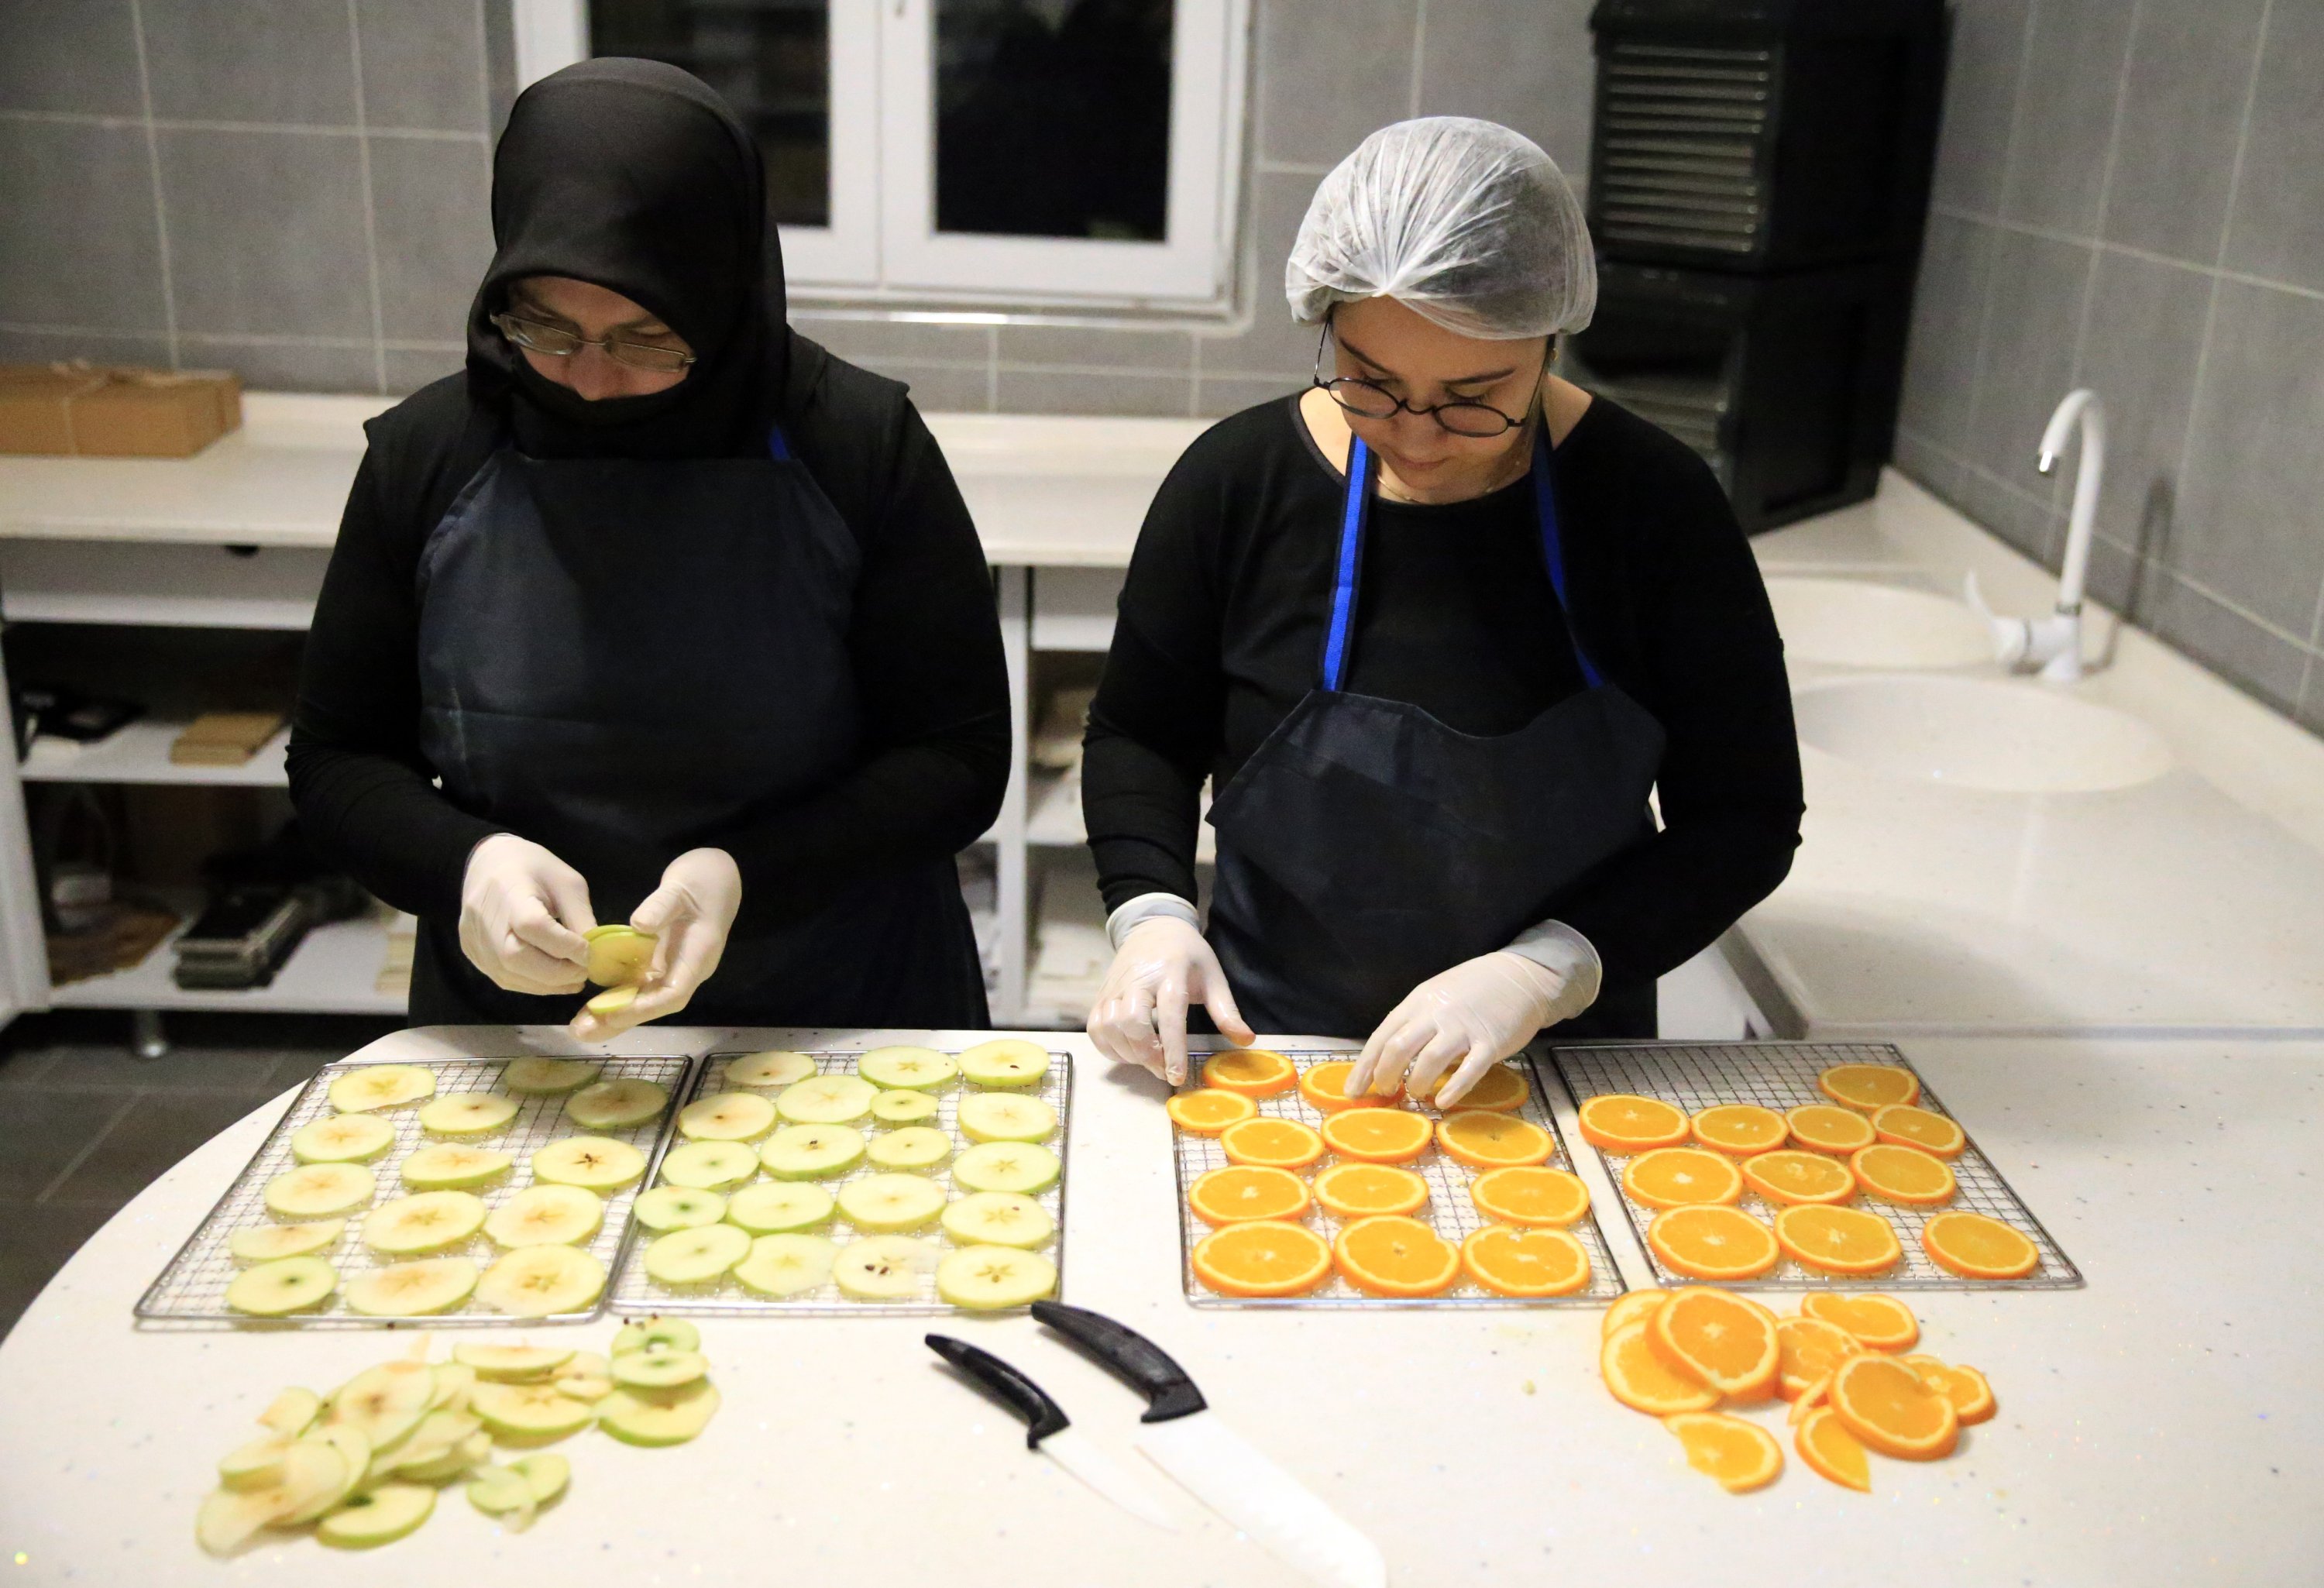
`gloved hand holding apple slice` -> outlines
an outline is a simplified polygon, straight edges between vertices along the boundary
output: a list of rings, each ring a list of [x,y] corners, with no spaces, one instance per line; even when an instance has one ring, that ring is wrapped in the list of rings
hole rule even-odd
[[[700,848],[680,854],[665,868],[659,886],[633,910],[627,928],[595,933],[589,943],[590,977],[595,982],[600,969],[627,978],[590,1000],[570,1023],[571,1033],[581,1041],[604,1041],[640,1024],[682,1011],[701,984],[717,969],[742,898],[739,868],[730,854],[716,848]]]

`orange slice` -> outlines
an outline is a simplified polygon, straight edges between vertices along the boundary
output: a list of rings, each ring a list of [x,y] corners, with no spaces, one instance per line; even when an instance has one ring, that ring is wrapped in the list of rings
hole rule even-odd
[[[1321,1140],[1342,1158],[1370,1162],[1399,1163],[1411,1161],[1425,1153],[1433,1137],[1433,1127],[1427,1117],[1406,1110],[1362,1106],[1333,1113],[1323,1124]]]
[[[1950,1454],[1957,1441],[1959,1420],[1953,1403],[1923,1379],[1914,1369],[1890,1356],[1869,1353],[1847,1360],[1833,1373],[1829,1392],[1831,1408],[1849,1431],[1870,1449],[1903,1460],[1933,1460]]]
[[[1847,1295],[1828,1291],[1811,1291],[1801,1298],[1802,1314],[1836,1325],[1875,1352],[1899,1352],[1907,1350],[1920,1338],[1917,1322],[1908,1306],[1893,1297],[1878,1294]]]
[[[1771,1201],[1787,1205],[1840,1203],[1851,1196],[1857,1187],[1854,1174],[1846,1165],[1825,1154],[1787,1149],[1766,1152],[1744,1159],[1739,1167],[1742,1180],[1751,1190]]]
[[[1472,1233],[1462,1243],[1459,1251],[1462,1269],[1480,1287],[1504,1297],[1533,1298],[1569,1295],[1589,1284],[1591,1270],[1587,1251],[1572,1235],[1561,1229],[1522,1229],[1489,1224]]]
[[[1843,1155],[1873,1143],[1877,1138],[1876,1128],[1865,1114],[1832,1104],[1818,1103],[1791,1109],[1785,1117],[1792,1141],[1799,1147],[1819,1152]]]
[[[1980,1279],[2005,1279],[2023,1278],[2039,1268],[2042,1255],[2034,1242],[2020,1232],[1984,1214],[1964,1211],[1950,1211],[1930,1217],[1920,1233],[1924,1251],[1937,1264],[1961,1277]]]
[[[1470,1091],[1450,1105],[1439,1103],[1440,1107],[1504,1112],[1516,1111],[1527,1100],[1531,1089],[1523,1076],[1515,1067],[1502,1064],[1487,1070]],[[1451,1079],[1449,1073],[1444,1082],[1439,1082],[1438,1092]]]
[[[1910,1070],[1896,1066],[1857,1063],[1835,1066],[1823,1070],[1817,1078],[1817,1090],[1836,1102],[1868,1114],[1886,1105],[1915,1103],[1921,1091],[1917,1078]]]
[[[1190,1259],[1198,1278],[1213,1290],[1227,1296],[1265,1297],[1304,1294],[1322,1284],[1331,1272],[1331,1251],[1322,1238],[1303,1225],[1273,1221],[1230,1224],[1204,1237],[1194,1249]]]
[[[1188,1205],[1199,1218],[1214,1226],[1259,1220],[1293,1220],[1304,1215],[1312,1201],[1305,1181],[1279,1167],[1236,1166],[1212,1170],[1199,1177],[1188,1189]]]
[[[1864,1352],[1867,1347],[1839,1325],[1805,1315],[1778,1319],[1776,1328],[1780,1354],[1776,1390],[1784,1399],[1799,1400],[1845,1361]]]
[[[1593,1096],[1581,1104],[1578,1114],[1581,1133],[1585,1140],[1609,1152],[1629,1153],[1677,1145],[1688,1140],[1690,1122],[1684,1112],[1659,1100],[1629,1094],[1607,1094]]]
[[[1765,1486],[1780,1474],[1784,1464],[1781,1448],[1775,1437],[1758,1426],[1740,1417],[1718,1412],[1678,1413],[1664,1417],[1665,1426],[1679,1438],[1691,1467],[1715,1479],[1730,1493],[1748,1492]]]
[[[1381,1164],[1356,1162],[1334,1165],[1318,1173],[1312,1185],[1315,1199],[1328,1213],[1342,1218],[1356,1218],[1379,1214],[1409,1214],[1427,1204],[1430,1194],[1426,1181],[1414,1171]]]
[[[1450,1286],[1460,1273],[1460,1252],[1426,1224],[1404,1215],[1378,1215],[1357,1220],[1343,1227],[1333,1244],[1333,1260],[1341,1274],[1358,1288],[1376,1296],[1403,1297],[1434,1295]]]
[[[1647,1230],[1648,1245],[1667,1268],[1689,1277],[1712,1280],[1732,1280],[1760,1276],[1773,1269],[1781,1257],[1780,1249],[1767,1226],[1735,1207],[1714,1205],[1675,1207],[1657,1214]]]
[[[1590,1208],[1590,1194],[1584,1183],[1569,1172],[1538,1166],[1515,1166],[1486,1171],[1470,1183],[1471,1203],[1487,1217],[1509,1224],[1529,1227],[1563,1227],[1577,1222]]]
[[[1899,1360],[1919,1371],[1924,1380],[1931,1381],[1954,1406],[1958,1418],[1963,1426],[1980,1423],[1992,1417],[1997,1408],[1996,1398],[1985,1376],[1974,1367],[1949,1365],[1932,1355],[1918,1354],[1903,1356]]]
[[[1487,1169],[1507,1166],[1544,1164],[1554,1155],[1554,1142],[1548,1131],[1526,1120],[1492,1112],[1460,1110],[1439,1120],[1435,1136],[1442,1149],[1457,1161],[1472,1168]]]
[[[1902,1256],[1902,1245],[1893,1226],[1880,1214],[1858,1208],[1821,1205],[1788,1206],[1776,1214],[1775,1236],[1784,1250],[1803,1265],[1829,1274],[1857,1275],[1878,1272],[1891,1268]]]
[[[1230,1125],[1256,1116],[1257,1103],[1242,1094],[1209,1086],[1174,1094],[1166,1103],[1166,1112],[1181,1129],[1196,1135],[1215,1136]]]
[[[1794,1445],[1803,1461],[1815,1473],[1834,1482],[1863,1492],[1870,1492],[1869,1463],[1865,1445],[1849,1429],[1828,1405],[1813,1409],[1800,1425],[1794,1436]]]
[[[1874,1113],[1870,1122],[1879,1140],[1914,1147],[1941,1158],[1950,1159],[1958,1156],[1967,1146],[1965,1133],[1955,1121],[1929,1110],[1909,1104],[1891,1104]]]
[[[1770,1109],[1752,1104],[1720,1104],[1697,1112],[1689,1126],[1694,1140],[1704,1147],[1738,1156],[1752,1155],[1783,1146],[1789,1131],[1784,1116]]]
[[[1618,1298],[1609,1308],[1601,1324],[1601,1339],[1609,1337],[1622,1328],[1633,1323],[1643,1324],[1667,1301],[1670,1291],[1651,1288],[1628,1292]]]
[[[1777,1321],[1765,1307],[1729,1292],[1706,1286],[1678,1288],[1651,1316],[1646,1325],[1650,1345],[1674,1370],[1736,1400],[1748,1401],[1768,1399],[1781,1363]]]
[[[1652,1149],[1631,1159],[1622,1175],[1623,1188],[1637,1203],[1657,1209],[1703,1204],[1731,1204],[1739,1201],[1745,1182],[1733,1160],[1723,1155],[1692,1147]]]
[[[1680,1375],[1655,1353],[1648,1342],[1646,1324],[1634,1322],[1611,1331],[1601,1343],[1600,1374],[1609,1392],[1621,1403],[1632,1408],[1656,1417],[1712,1409],[1720,1399],[1717,1391]]]
[[[1950,1200],[1955,1195],[1956,1182],[1952,1170],[1943,1160],[1916,1148],[1887,1143],[1877,1143],[1852,1153],[1848,1163],[1863,1190],[1877,1198],[1909,1205],[1934,1205]]]
[[[1202,1079],[1205,1085],[1255,1097],[1272,1095],[1292,1088],[1296,1083],[1296,1070],[1290,1059],[1269,1049],[1252,1048],[1229,1050],[1213,1055],[1204,1062]]]
[[[1787,1426],[1797,1427],[1818,1408],[1827,1404],[1831,1376],[1826,1374],[1808,1386],[1794,1401],[1786,1420]]]
[[[1303,1168],[1320,1160],[1326,1151],[1325,1140],[1314,1129],[1297,1121],[1261,1115],[1226,1126],[1218,1138],[1223,1153],[1231,1163],[1293,1169]]]
[[[1401,1093],[1392,1086],[1387,1093],[1352,1098],[1345,1094],[1345,1085],[1355,1066],[1353,1060],[1328,1060],[1311,1065],[1299,1074],[1296,1084],[1300,1096],[1326,1114],[1361,1106],[1375,1106],[1394,1101]]]

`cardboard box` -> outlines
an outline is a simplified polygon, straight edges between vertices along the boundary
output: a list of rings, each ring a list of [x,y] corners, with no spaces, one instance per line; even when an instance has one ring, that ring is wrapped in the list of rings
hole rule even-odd
[[[276,712],[208,713],[197,717],[173,742],[169,757],[174,763],[206,765],[244,765],[283,725],[285,718]]]
[[[241,382],[233,372],[116,368],[78,363],[44,365],[0,365],[0,453],[124,457],[189,457],[241,423]]]

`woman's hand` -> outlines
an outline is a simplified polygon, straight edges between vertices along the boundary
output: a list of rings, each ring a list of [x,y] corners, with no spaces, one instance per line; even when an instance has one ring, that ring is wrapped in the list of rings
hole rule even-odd
[[[586,944],[583,935],[595,925],[586,879],[546,847],[503,832],[481,840],[471,852],[464,875],[458,937],[464,953],[496,986],[517,992],[549,995],[576,992],[586,985]]]
[[[1240,1017],[1219,962],[1196,927],[1175,916],[1154,916],[1139,922],[1125,934],[1084,1028],[1100,1050],[1116,1061],[1139,1064],[1174,1085],[1184,1081],[1187,1072],[1186,1014],[1191,1002],[1202,1002],[1221,1031],[1239,1044],[1250,1044],[1256,1037]]]
[[[659,886],[635,909],[628,923],[636,930],[658,937],[653,958],[635,999],[611,1015],[596,1015],[585,1009],[569,1023],[572,1035],[585,1041],[604,1041],[638,1025],[679,1011],[718,966],[741,900],[742,886],[738,867],[727,851],[702,847],[681,854],[666,867]]]
[[[1406,1095],[1443,1106],[1456,1103],[1497,1063],[1521,1049],[1543,1027],[1572,1015],[1580,993],[1564,976],[1518,953],[1497,951],[1461,963],[1418,984],[1372,1033],[1346,1083],[1346,1096],[1359,1097],[1372,1090],[1393,1091],[1399,1080]],[[1438,1078],[1450,1071],[1452,1077],[1431,1098]]]

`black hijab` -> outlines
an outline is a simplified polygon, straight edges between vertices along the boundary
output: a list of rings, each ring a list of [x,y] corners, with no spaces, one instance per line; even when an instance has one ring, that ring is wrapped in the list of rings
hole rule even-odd
[[[517,100],[495,152],[491,210],[497,251],[469,313],[467,365],[471,390],[481,401],[507,407],[518,447],[534,457],[682,457],[759,455],[782,386],[788,338],[779,242],[767,215],[761,154],[748,131],[713,88],[678,67],[638,58],[584,60],[534,83]],[[662,319],[698,355],[684,380],[664,392],[591,402],[538,374],[491,322],[515,280],[538,273],[572,277],[622,293]]]

